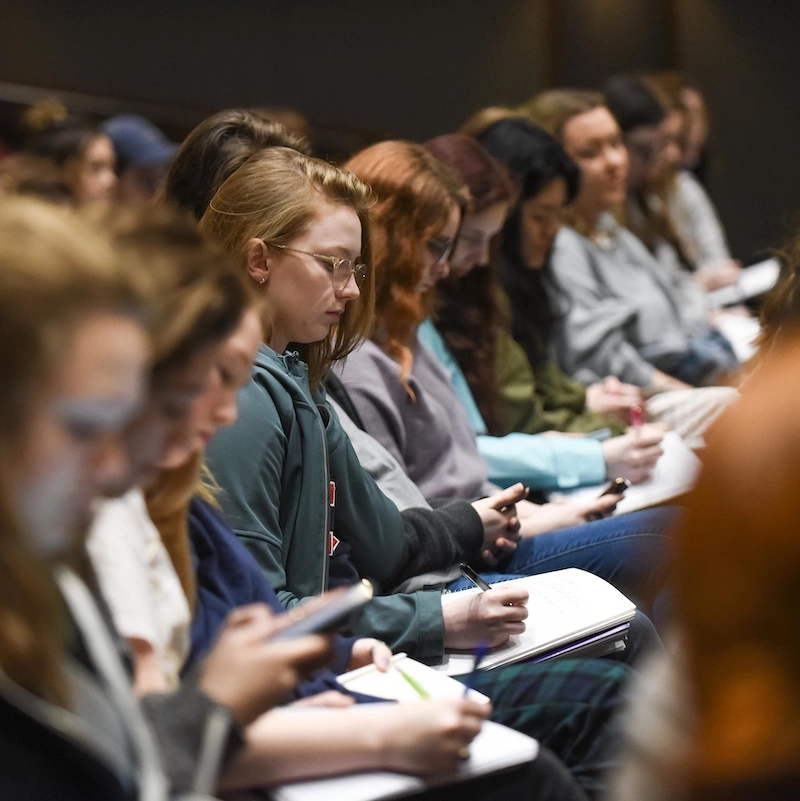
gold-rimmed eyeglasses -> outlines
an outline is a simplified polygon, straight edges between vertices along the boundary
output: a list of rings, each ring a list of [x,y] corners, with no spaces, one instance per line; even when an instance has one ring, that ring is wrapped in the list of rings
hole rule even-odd
[[[367,276],[367,265],[362,263],[355,263],[350,259],[301,250],[281,244],[272,244],[265,241],[265,244],[274,248],[310,256],[321,262],[330,273],[334,289],[339,290],[343,289],[349,281],[352,274],[357,286],[361,288]]]

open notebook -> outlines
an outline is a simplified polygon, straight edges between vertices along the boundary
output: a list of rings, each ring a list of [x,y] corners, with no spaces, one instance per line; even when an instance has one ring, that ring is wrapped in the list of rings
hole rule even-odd
[[[338,676],[337,682],[351,691],[399,702],[408,702],[419,701],[421,697],[438,698],[460,698],[464,696],[465,686],[459,682],[408,656],[404,653],[398,653],[392,657],[390,668],[387,672],[381,672],[372,664]],[[490,698],[472,689],[468,693],[469,699],[481,703],[488,703]]]
[[[529,591],[528,614],[525,633],[510,638],[507,644],[491,651],[480,664],[483,670],[531,658],[550,652],[563,646],[620,626],[633,618],[636,608],[632,602],[609,583],[594,575],[575,567],[535,576],[513,579],[502,584],[519,584]],[[471,653],[451,652],[436,669],[451,676],[468,673],[472,670],[473,658]],[[442,604],[450,603],[464,593],[476,593],[481,591],[476,588],[443,595]]]
[[[667,432],[662,441],[663,453],[656,464],[648,481],[630,487],[617,506],[614,514],[622,514],[662,504],[674,499],[686,493],[694,486],[701,468],[701,461],[676,432]],[[590,487],[586,487],[566,493],[552,493],[551,498],[567,498],[580,502],[597,498],[605,488],[606,484]]]
[[[722,311],[717,313],[715,320],[718,329],[730,342],[736,356],[740,362],[745,363],[754,356],[757,350],[755,342],[761,330],[761,325],[757,319],[740,315],[733,312]]]
[[[509,728],[487,720],[470,747],[470,758],[459,765],[455,773],[434,777],[422,778],[389,772],[377,771],[283,785],[271,791],[271,796],[278,801],[371,801],[399,798],[436,785],[456,783],[476,776],[492,773],[529,762],[538,755],[538,744],[536,740]],[[390,707],[386,714],[392,714]]]

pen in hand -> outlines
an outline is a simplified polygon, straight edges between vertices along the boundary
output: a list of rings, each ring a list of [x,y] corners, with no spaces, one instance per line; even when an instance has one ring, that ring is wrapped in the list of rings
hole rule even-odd
[[[639,436],[643,424],[644,416],[643,407],[637,404],[631,407],[631,422],[635,437]]]
[[[465,563],[459,563],[459,569],[463,576],[466,578],[479,589],[484,592],[491,590],[491,587],[472,567]]]
[[[488,643],[482,642],[475,649],[472,669],[467,678],[464,684],[464,692],[463,697],[466,698],[471,690],[478,672],[481,663],[488,652]]]

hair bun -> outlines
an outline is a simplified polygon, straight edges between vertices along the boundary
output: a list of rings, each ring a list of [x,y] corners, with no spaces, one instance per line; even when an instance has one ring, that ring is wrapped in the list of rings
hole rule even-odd
[[[28,133],[34,135],[39,134],[69,117],[69,111],[63,103],[56,98],[49,98],[27,108],[22,115],[22,124]]]

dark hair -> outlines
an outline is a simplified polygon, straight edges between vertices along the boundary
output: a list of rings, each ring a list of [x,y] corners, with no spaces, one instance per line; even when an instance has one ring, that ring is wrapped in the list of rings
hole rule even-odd
[[[471,198],[470,211],[480,212],[498,203],[512,203],[516,194],[515,186],[504,169],[473,137],[458,133],[441,135],[426,142],[422,145],[438,159],[456,172],[469,190]]]
[[[624,74],[612,77],[604,87],[607,106],[624,134],[641,127],[658,125],[666,118],[670,100],[645,75]],[[637,209],[638,215],[626,213],[623,222],[645,245],[654,254],[660,240],[666,241],[674,250],[685,267],[692,269],[692,264],[669,216],[664,210],[656,207],[648,201],[645,188],[630,188],[628,193],[629,209]]]
[[[561,295],[548,261],[541,268],[531,269],[524,263],[521,246],[521,202],[536,196],[558,177],[566,182],[568,205],[577,196],[580,184],[580,170],[555,139],[543,129],[525,119],[507,119],[496,122],[479,135],[478,139],[493,157],[504,164],[521,188],[520,201],[507,219],[493,266],[511,302],[511,326],[514,337],[524,348],[532,365],[537,366],[548,360],[552,333],[561,316],[552,299],[553,295]]]
[[[522,201],[537,195],[557,177],[564,178],[567,184],[568,204],[577,196],[580,183],[580,170],[553,136],[525,118],[510,118],[497,121],[478,134],[477,140],[490,155],[504,166],[519,188]]]
[[[268,118],[260,111],[244,109],[230,109],[216,113],[202,122],[190,133],[182,144],[171,165],[166,178],[164,196],[168,202],[191,212],[198,221],[202,217],[215,193],[228,177],[253,155],[263,149],[276,146],[288,147],[310,156],[311,146],[305,137],[289,131],[279,122]]]
[[[616,120],[622,132],[626,133],[638,127],[659,125],[666,117],[665,104],[644,77],[634,74],[625,74],[612,77],[603,88],[607,106]]]
[[[63,119],[53,121],[39,129],[30,131],[25,150],[33,156],[46,160],[60,168],[73,158],[83,158],[89,145],[95,138],[103,135],[96,124],[84,118],[75,116],[70,116]]]
[[[487,267],[477,267],[461,278],[449,277],[438,283],[435,290],[435,317],[438,330],[465,376],[488,430],[494,434],[502,433],[503,423],[495,374],[496,339],[494,331],[499,315],[496,302],[493,277]],[[503,167],[472,137],[464,134],[447,134],[426,142],[424,147],[458,175],[469,190],[472,200],[470,211],[478,213],[498,203],[513,203],[517,194],[516,188]]]

